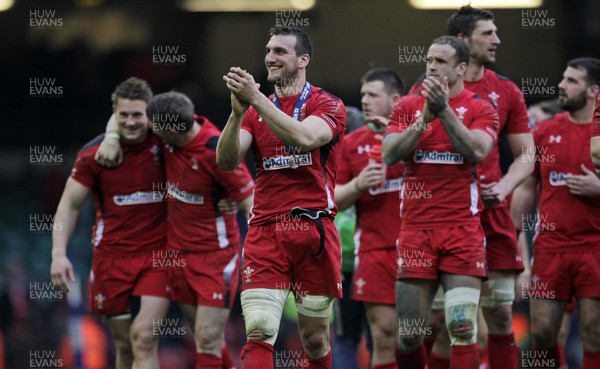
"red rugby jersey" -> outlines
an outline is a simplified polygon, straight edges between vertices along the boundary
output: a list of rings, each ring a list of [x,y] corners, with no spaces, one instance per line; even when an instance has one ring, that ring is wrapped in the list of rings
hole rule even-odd
[[[200,252],[216,250],[239,244],[239,230],[235,214],[221,214],[217,204],[223,198],[230,198],[236,201],[240,201],[251,195],[254,188],[253,180],[244,163],[232,171],[222,171],[216,163],[216,146],[221,132],[207,118],[195,117],[202,127],[194,139],[184,147],[180,148],[163,143],[167,183],[166,188],[168,195],[168,247],[183,251]]]
[[[300,109],[300,122],[310,116],[316,116],[324,120],[332,131],[332,138],[330,142],[301,155],[296,148],[287,146],[273,133],[254,108],[250,107],[244,117],[241,128],[249,132],[253,138],[252,147],[257,171],[251,224],[261,224],[275,222],[283,217],[296,207],[307,209],[324,211],[333,218],[337,210],[334,200],[334,191],[337,162],[341,142],[344,136],[346,117],[344,104],[341,100],[318,87],[312,86],[309,97]],[[279,98],[282,111],[291,116],[296,102],[300,95]]]
[[[600,250],[600,196],[591,197],[574,195],[570,192],[566,184],[566,176],[570,174],[583,175],[581,164],[585,165],[589,170],[594,171],[589,151],[591,136],[591,123],[581,124],[572,123],[568,117],[568,113],[559,113],[552,118],[541,122],[533,128],[534,139],[536,147],[536,164],[534,173],[540,184],[540,200],[538,214],[535,219],[538,223],[536,227],[535,246],[542,248],[547,251],[583,251]]]
[[[452,145],[439,119],[435,119],[431,123],[414,150],[404,161],[405,167],[401,211],[403,225],[415,229],[435,229],[452,227],[465,224],[476,224],[480,222],[478,214],[482,207],[479,192],[479,184],[474,165],[465,160]],[[498,116],[491,104],[467,90],[463,90],[458,96],[449,99],[449,105],[461,122],[471,130],[477,129],[485,132],[496,141],[498,125]],[[401,133],[417,121],[421,114],[426,99],[419,95],[410,95],[400,99],[394,107],[388,133]]]
[[[492,103],[498,112],[499,118],[499,128],[497,132],[511,134],[530,133],[528,125],[529,119],[523,95],[515,83],[510,80],[506,77],[486,68],[484,74],[483,78],[478,81],[472,82],[464,81],[465,88]],[[498,145],[494,145],[487,157],[479,164],[477,168],[481,183],[486,183],[497,182],[501,179],[502,175],[500,164],[500,155]],[[411,87],[409,93],[419,93],[422,89],[422,84],[425,74]]]
[[[78,155],[70,176],[84,187],[91,188],[96,209],[96,221],[93,228],[92,241],[95,253],[105,253],[112,256],[124,256],[133,253],[164,248],[166,240],[166,208],[164,192],[158,189],[164,184],[165,178],[159,138],[149,133],[147,138],[139,144],[131,145],[121,143],[123,154],[123,162],[118,168],[105,168],[95,162],[94,157],[105,135],[100,135],[82,148]]]
[[[401,225],[399,210],[400,202],[400,189],[403,183],[402,177],[404,169],[401,163],[386,167],[386,180],[383,186],[373,187],[362,192],[356,203],[357,224],[355,234],[355,252],[361,252],[385,248],[395,248],[396,241]],[[381,144],[385,132],[376,132],[364,125],[344,138],[338,163],[337,184],[340,185],[348,182],[359,175],[362,170],[368,165],[370,148],[377,144]]]

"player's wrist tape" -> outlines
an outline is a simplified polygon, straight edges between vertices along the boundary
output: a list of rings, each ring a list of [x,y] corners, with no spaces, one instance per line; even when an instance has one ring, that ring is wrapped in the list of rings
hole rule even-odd
[[[105,138],[120,139],[120,136],[118,131],[116,130],[110,130],[112,131],[107,131],[105,135]]]

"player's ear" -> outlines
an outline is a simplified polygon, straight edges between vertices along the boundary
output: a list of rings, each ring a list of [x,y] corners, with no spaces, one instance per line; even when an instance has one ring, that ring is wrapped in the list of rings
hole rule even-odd
[[[300,56],[299,57],[299,67],[302,68],[306,68],[310,62],[310,57],[308,54],[304,54]]]
[[[392,96],[392,100],[395,104],[402,96],[400,94],[396,93],[395,92]]]
[[[456,37],[460,40],[464,42],[467,42],[468,40],[468,35],[465,35],[465,34],[461,32],[462,33],[458,33],[458,35]]]
[[[595,101],[597,95],[600,90],[600,86],[598,85],[593,85],[589,87],[588,88],[588,96]]]
[[[459,73],[459,75],[464,76],[466,74],[467,68],[467,64],[466,62],[462,62],[457,65],[457,70]]]

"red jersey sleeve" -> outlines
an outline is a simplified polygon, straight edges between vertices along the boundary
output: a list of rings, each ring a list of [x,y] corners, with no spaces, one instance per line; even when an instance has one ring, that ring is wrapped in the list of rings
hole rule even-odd
[[[592,122],[592,137],[595,137],[600,136],[600,91],[599,91],[596,97],[595,109],[594,112]]]
[[[403,97],[395,104],[392,112],[389,124],[387,128],[386,134],[397,133],[395,134],[401,133],[408,128],[408,126],[416,121],[416,119],[411,119],[411,122],[407,123],[407,119],[409,111],[407,111],[407,105],[406,101],[407,97]]]
[[[222,171],[216,164],[216,159],[213,168],[213,173],[218,182],[225,190],[228,196],[234,200],[239,202],[251,195],[254,189],[254,183],[245,163],[240,163],[237,168],[232,171]]]
[[[495,108],[488,102],[482,99],[478,99],[479,102],[476,106],[478,107],[474,116],[474,120],[469,128],[472,130],[480,130],[488,134],[496,143],[498,136],[499,122],[499,118]]]
[[[506,130],[506,134],[512,134],[529,133],[530,131],[528,124],[529,120],[527,109],[522,93],[514,83],[510,81],[507,91],[509,92],[510,100],[510,107],[509,116],[507,117]]]
[[[346,115],[345,108],[341,100],[333,97],[323,90],[315,103],[315,106],[309,116],[315,116],[325,121],[328,125],[332,132],[332,140],[342,133],[343,133],[345,129]]]
[[[72,170],[70,176],[79,183],[84,186],[91,189],[94,185],[100,172],[101,167],[94,161],[94,157],[96,150],[91,148],[80,151],[78,154],[76,161]]]
[[[353,176],[351,172],[351,169],[348,162],[350,160],[350,156],[348,151],[348,147],[346,143],[346,138],[342,143],[340,154],[338,158],[336,180],[336,184],[341,185],[347,183],[353,179]]]

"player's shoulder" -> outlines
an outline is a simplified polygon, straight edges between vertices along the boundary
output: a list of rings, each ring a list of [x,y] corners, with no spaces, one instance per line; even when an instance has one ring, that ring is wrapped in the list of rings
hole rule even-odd
[[[563,128],[566,122],[565,121],[567,118],[567,112],[563,112],[557,114],[551,118],[543,120],[538,123],[533,127],[532,131],[535,135],[539,137],[559,131]]]
[[[422,73],[410,88],[409,93],[414,93],[419,91],[417,90],[420,90],[424,80],[426,79],[426,74],[424,73]]]
[[[201,146],[207,149],[212,152],[216,152],[217,145],[221,132],[207,117],[196,116],[196,120],[201,126],[201,139],[199,143]]]
[[[340,134],[345,130],[346,113],[346,109],[341,99],[321,88],[313,86],[313,89],[307,103],[308,113],[314,115],[318,112],[321,118],[328,122],[331,125],[337,129]]]
[[[337,101],[343,104],[342,100],[340,98],[326,90],[320,87],[314,86],[313,87],[312,92],[311,92],[315,98],[319,99],[323,99]]]
[[[506,76],[489,69],[486,69],[486,78],[488,78],[497,85],[502,87],[510,92],[520,92],[520,90],[516,84],[510,78]]]
[[[405,107],[411,106],[415,104],[424,103],[425,99],[419,92],[407,95],[401,97],[396,104],[396,106],[407,106]]]
[[[329,92],[321,87],[317,87],[313,86],[313,89],[310,96],[309,100],[312,104],[324,107],[329,107],[330,113],[335,114],[339,113],[343,110],[345,114],[345,106],[342,100],[338,97]]]
[[[488,106],[486,105],[492,106],[492,104],[486,99],[478,94],[471,91],[467,89],[464,89],[457,97],[455,101],[460,104],[467,103],[469,103],[477,106],[482,105]]]
[[[83,146],[78,152],[78,156],[94,156],[97,151],[99,147],[105,136],[105,134],[104,133],[97,136],[84,145]]]
[[[465,101],[470,104],[474,106],[487,108],[488,107],[495,109],[494,105],[487,99],[483,97],[478,94],[465,89],[463,93],[465,93],[464,94],[461,100]]]

